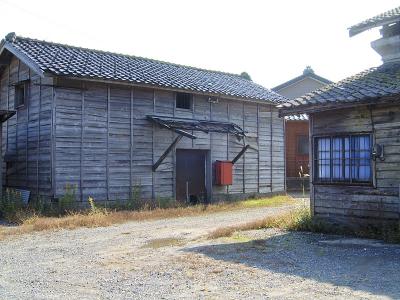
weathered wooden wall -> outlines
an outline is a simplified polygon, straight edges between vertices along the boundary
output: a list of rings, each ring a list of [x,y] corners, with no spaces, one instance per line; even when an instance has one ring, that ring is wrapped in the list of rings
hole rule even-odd
[[[14,109],[14,83],[29,79],[29,85],[26,105],[17,109],[17,114],[3,124],[3,139],[2,148],[5,158],[3,183],[7,186],[31,190],[33,197],[39,195],[45,198],[59,197],[63,195],[67,184],[76,186],[77,200],[86,203],[89,195],[98,200],[122,200],[130,198],[133,187],[140,187],[142,198],[175,197],[175,150],[166,158],[156,172],[152,172],[151,167],[173,140],[176,134],[151,123],[145,118],[148,114],[235,122],[248,132],[247,142],[260,151],[249,149],[234,166],[234,185],[226,187],[212,185],[212,163],[216,160],[233,159],[243,146],[243,142],[228,134],[194,132],[198,139],[183,138],[176,148],[209,150],[208,190],[212,190],[212,199],[226,198],[228,194],[234,197],[244,197],[259,193],[264,194],[284,191],[284,143],[283,120],[279,118],[277,109],[273,105],[239,101],[232,99],[220,99],[219,103],[212,104],[208,100],[208,96],[194,95],[192,110],[175,109],[175,92],[145,88],[51,78],[42,79],[14,57],[0,77],[0,109]]]
[[[63,194],[66,184],[76,185],[79,200],[86,201],[88,196],[92,196],[99,200],[121,200],[129,198],[133,186],[140,186],[143,198],[175,197],[175,151],[167,156],[156,172],[152,172],[151,167],[175,138],[175,134],[150,123],[146,118],[148,114],[235,122],[249,132],[247,142],[260,150],[249,149],[245,154],[234,166],[234,185],[227,187],[213,186],[213,199],[223,198],[228,194],[241,196],[262,193],[280,192],[284,190],[284,169],[283,120],[278,117],[277,109],[271,106],[226,99],[222,99],[216,104],[211,104],[206,96],[194,95],[192,110],[175,109],[175,92],[105,84],[83,83],[79,86],[66,87],[69,83],[58,80],[59,86],[55,90],[55,172],[55,193],[57,198]],[[210,150],[211,161],[233,159],[243,146],[235,137],[227,134],[194,132],[198,138],[194,140],[184,138],[178,143],[177,149],[201,149]]]
[[[52,79],[42,80],[31,72],[29,68],[17,59],[13,58],[10,64],[0,76],[0,109],[12,110],[16,109],[17,113],[2,125],[2,153],[5,161],[2,166],[4,171],[3,181],[3,185],[16,188],[29,189],[34,197],[38,195],[45,198],[51,197],[52,193],[51,188],[51,140],[52,108],[53,88],[49,86]],[[26,105],[20,108],[14,108],[14,101],[15,83],[19,82],[25,80],[29,80],[28,97]]]
[[[367,107],[354,108],[320,113],[312,115],[312,135],[346,133],[371,132],[374,137],[373,143],[384,145],[385,161],[378,160],[373,165],[375,176],[375,186],[362,186],[328,185],[312,184],[314,214],[336,222],[340,222],[352,225],[374,223],[385,221],[399,221],[400,205],[399,191],[400,185],[400,107],[396,105],[379,105],[371,108],[371,112]]]

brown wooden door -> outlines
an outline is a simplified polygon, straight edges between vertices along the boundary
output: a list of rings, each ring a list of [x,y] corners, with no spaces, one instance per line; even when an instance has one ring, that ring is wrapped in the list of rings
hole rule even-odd
[[[198,150],[177,149],[176,152],[176,197],[178,201],[188,201],[192,203],[204,202],[206,198],[206,180],[205,176],[206,172],[205,168],[206,156],[206,151]]]

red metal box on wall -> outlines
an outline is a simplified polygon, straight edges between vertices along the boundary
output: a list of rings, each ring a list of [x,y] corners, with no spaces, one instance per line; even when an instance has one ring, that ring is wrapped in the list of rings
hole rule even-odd
[[[215,164],[215,184],[218,185],[232,185],[233,179],[232,173],[232,169],[233,165],[231,161],[216,161]]]

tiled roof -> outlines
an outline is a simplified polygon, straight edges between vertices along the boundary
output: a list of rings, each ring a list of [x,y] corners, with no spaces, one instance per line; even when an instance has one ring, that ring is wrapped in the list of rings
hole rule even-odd
[[[349,36],[353,36],[366,30],[376,27],[392,23],[392,22],[399,21],[400,19],[400,7],[396,7],[398,8],[395,8],[368,19],[355,25],[350,27],[349,30]]]
[[[280,93],[279,92],[280,90],[285,88],[289,86],[306,78],[311,78],[315,80],[319,81],[323,83],[328,84],[332,83],[333,82],[329,80],[314,73],[314,71],[309,67],[307,67],[303,72],[303,74],[292,79],[277,86],[276,86],[270,90]]]
[[[231,96],[245,99],[264,100],[270,102],[279,103],[288,99],[238,75],[190,67],[139,57],[82,48],[21,37],[10,34],[2,42],[2,46],[14,54],[24,57],[35,67],[42,72],[60,76],[78,77],[111,81],[126,82],[137,84],[165,87],[180,90],[185,90],[202,93]]]
[[[400,62],[384,64],[378,67],[372,68],[338,82],[323,87],[294,100],[291,100],[278,106],[281,110],[281,114],[290,115],[288,114],[309,112],[322,109],[338,108],[345,105],[350,105],[374,102],[378,102],[384,98],[395,96],[400,96]],[[400,105],[400,98],[398,100]]]

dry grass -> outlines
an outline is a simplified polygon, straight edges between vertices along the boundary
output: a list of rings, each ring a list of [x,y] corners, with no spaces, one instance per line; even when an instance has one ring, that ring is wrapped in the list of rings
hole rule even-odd
[[[165,238],[153,239],[149,241],[144,245],[143,244],[142,248],[148,248],[157,249],[165,247],[177,246],[181,246],[185,244],[185,240],[179,238],[175,238],[171,237],[172,238]]]
[[[209,234],[208,238],[213,239],[223,237],[228,237],[233,235],[234,233],[242,231],[255,230],[265,228],[276,228],[288,230],[301,231],[315,231],[320,227],[322,231],[322,226],[325,226],[322,223],[314,221],[311,216],[310,212],[308,208],[300,208],[295,210],[253,221],[242,224],[232,226],[224,227],[219,228]]]
[[[195,216],[205,214],[236,210],[248,208],[277,206],[288,205],[292,205],[296,203],[294,199],[288,196],[274,196],[276,197],[249,200],[230,203],[221,203],[210,205],[200,205],[185,207],[171,208],[163,209],[159,208],[151,210],[133,211],[109,211],[105,209],[96,208],[85,212],[77,212],[71,213],[65,216],[57,217],[46,217],[35,215],[26,216],[21,219],[19,226],[9,228],[0,226],[0,239],[11,235],[22,234],[39,231],[66,229],[73,229],[83,227],[101,227],[133,221],[138,221],[171,218],[186,216]]]
[[[254,230],[266,228],[276,228],[291,231],[305,231],[310,232],[343,235],[347,235],[356,237],[378,239],[393,243],[400,243],[400,224],[393,224],[379,227],[353,228],[345,227],[326,223],[319,219],[312,217],[309,208],[303,207],[288,212],[238,225],[219,228],[209,234],[207,238],[214,239],[224,237],[229,237],[243,231]]]

